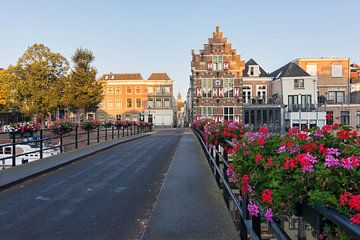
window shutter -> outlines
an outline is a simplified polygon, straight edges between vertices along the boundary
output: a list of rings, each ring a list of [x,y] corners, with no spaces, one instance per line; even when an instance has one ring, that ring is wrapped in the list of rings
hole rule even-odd
[[[215,115],[213,115],[213,119],[216,123],[217,121],[217,116]]]
[[[221,115],[217,116],[219,117],[219,122],[223,122],[223,116]]]
[[[201,96],[201,88],[199,87],[198,86],[196,95],[199,99]]]
[[[216,98],[217,96],[217,88],[213,88],[213,97]]]
[[[208,62],[207,64],[207,68],[208,70],[212,70],[213,69],[213,65],[212,62]]]
[[[200,115],[196,115],[196,120],[200,120],[201,118],[201,116]]]
[[[234,118],[235,122],[239,122],[239,116],[234,116]]]
[[[224,63],[223,67],[224,65],[224,70],[228,70],[229,68],[229,63],[228,62],[224,62]]]
[[[223,88],[219,88],[219,97],[223,97]]]
[[[239,97],[239,88],[237,86],[235,89],[235,97]]]

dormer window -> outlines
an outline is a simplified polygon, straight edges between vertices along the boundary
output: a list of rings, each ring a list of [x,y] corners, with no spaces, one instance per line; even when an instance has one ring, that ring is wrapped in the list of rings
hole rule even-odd
[[[112,74],[111,79],[114,80],[115,76],[113,75]]]
[[[109,78],[106,74],[105,79],[105,80],[109,80],[107,79]]]
[[[258,77],[260,74],[260,69],[258,65],[251,65],[250,67],[249,65],[248,75],[250,76],[254,76]]]

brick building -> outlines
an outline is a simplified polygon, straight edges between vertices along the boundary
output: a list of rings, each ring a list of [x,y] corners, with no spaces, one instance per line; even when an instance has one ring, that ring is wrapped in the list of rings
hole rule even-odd
[[[242,81],[245,64],[239,55],[236,54],[236,50],[232,48],[231,44],[227,42],[227,38],[223,38],[223,33],[219,31],[219,27],[217,26],[212,38],[208,38],[208,43],[204,45],[204,49],[200,50],[199,54],[195,54],[195,50],[192,50],[192,55],[191,68],[192,74],[190,78],[192,109],[191,116],[191,120],[193,120],[207,117],[212,118],[217,121],[232,120],[242,123],[243,117]]]
[[[166,73],[154,73],[147,79],[143,79],[140,73],[130,73],[118,74],[108,73],[110,74],[105,74],[100,78],[105,82],[104,87],[104,96],[103,101],[99,104],[99,108],[95,114],[97,119],[102,120],[122,120],[145,121],[152,122],[156,126],[173,126],[173,105],[172,101],[173,91],[173,82]]]

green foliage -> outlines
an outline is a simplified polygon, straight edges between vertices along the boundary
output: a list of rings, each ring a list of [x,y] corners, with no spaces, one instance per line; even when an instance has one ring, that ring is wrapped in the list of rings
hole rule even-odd
[[[96,80],[97,71],[94,67],[90,66],[94,59],[93,53],[89,50],[80,48],[76,50],[75,54],[72,56],[72,60],[74,63],[74,68],[71,72],[69,76],[65,79],[64,88],[64,94],[62,100],[63,105],[70,108],[70,110],[75,112],[82,109],[86,112],[93,111],[97,110],[97,106],[101,101],[103,97],[102,92],[103,87],[102,82]]]
[[[29,47],[25,53],[20,57],[16,65],[8,67],[8,72],[11,76],[11,85],[13,90],[11,93],[14,104],[19,107],[20,111],[24,114],[29,115],[37,115],[42,119],[49,114],[48,113],[56,110],[60,104],[59,100],[59,96],[62,92],[59,87],[67,72],[69,65],[66,59],[61,54],[51,52],[50,49],[42,44],[34,44],[33,46]]]

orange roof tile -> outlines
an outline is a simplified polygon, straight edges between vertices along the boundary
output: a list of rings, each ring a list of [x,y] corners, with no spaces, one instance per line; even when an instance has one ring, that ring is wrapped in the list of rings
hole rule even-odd
[[[168,73],[152,73],[148,79],[149,80],[171,80],[167,74]]]

